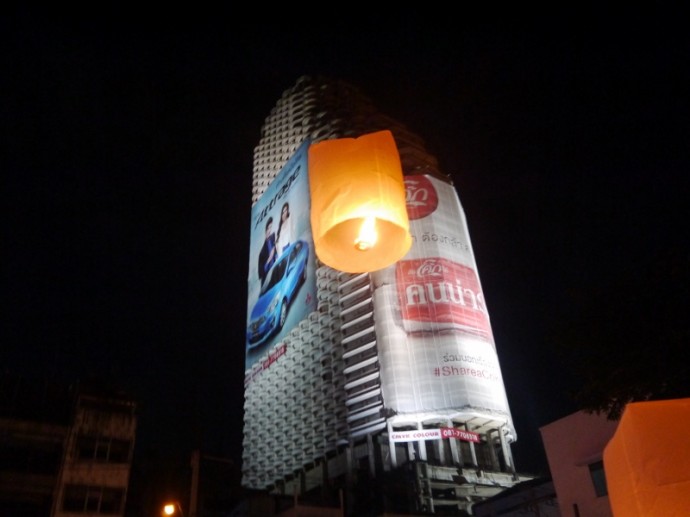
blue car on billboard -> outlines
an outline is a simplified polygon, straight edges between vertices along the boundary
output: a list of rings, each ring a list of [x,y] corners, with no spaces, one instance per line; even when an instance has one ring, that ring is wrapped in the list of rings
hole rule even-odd
[[[269,271],[260,291],[259,298],[251,310],[247,331],[247,339],[248,347],[252,348],[261,345],[281,330],[286,320],[289,308],[297,293],[307,278],[307,264],[309,256],[309,247],[306,241],[299,240],[288,246]]]

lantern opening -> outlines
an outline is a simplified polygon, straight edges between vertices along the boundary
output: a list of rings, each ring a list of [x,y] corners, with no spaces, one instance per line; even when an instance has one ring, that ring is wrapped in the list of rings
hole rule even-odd
[[[355,241],[355,246],[358,251],[366,251],[372,248],[376,244],[378,236],[376,230],[376,218],[373,216],[366,216],[360,229],[360,231]]]

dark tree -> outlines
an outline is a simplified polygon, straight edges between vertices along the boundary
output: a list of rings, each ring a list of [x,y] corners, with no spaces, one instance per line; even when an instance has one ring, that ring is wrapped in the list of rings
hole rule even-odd
[[[690,327],[687,316],[690,263],[688,252],[670,249],[645,267],[623,270],[606,285],[573,293],[575,310],[556,332],[555,341],[561,348],[567,363],[580,383],[572,396],[581,409],[593,413],[604,413],[610,419],[618,419],[628,402],[690,397],[690,361],[688,351],[690,344]]]

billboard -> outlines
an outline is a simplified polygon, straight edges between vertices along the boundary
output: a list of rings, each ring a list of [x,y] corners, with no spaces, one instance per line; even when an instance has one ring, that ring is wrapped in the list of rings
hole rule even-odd
[[[248,283],[248,293],[245,371],[249,368],[312,311],[316,308],[315,256],[310,221],[310,201],[307,158],[309,140],[306,140],[285,165],[252,208],[251,219]]]
[[[379,344],[382,388],[387,407],[399,413],[421,413],[431,411],[461,411],[484,412],[505,417],[513,427],[487,308],[472,249],[465,217],[454,187],[429,175],[405,176],[407,206],[413,243],[408,253],[397,263],[373,274],[377,340]]]

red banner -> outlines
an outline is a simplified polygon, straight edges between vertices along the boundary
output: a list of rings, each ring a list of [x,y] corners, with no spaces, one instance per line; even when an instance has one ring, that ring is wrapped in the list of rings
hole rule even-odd
[[[407,332],[417,332],[443,330],[458,330],[487,339],[491,338],[491,330],[484,299],[479,280],[474,270],[468,266],[439,257],[398,261],[396,268],[396,275],[403,325]]]
[[[441,438],[453,438],[476,443],[480,443],[480,435],[476,433],[455,428],[441,428]]]

